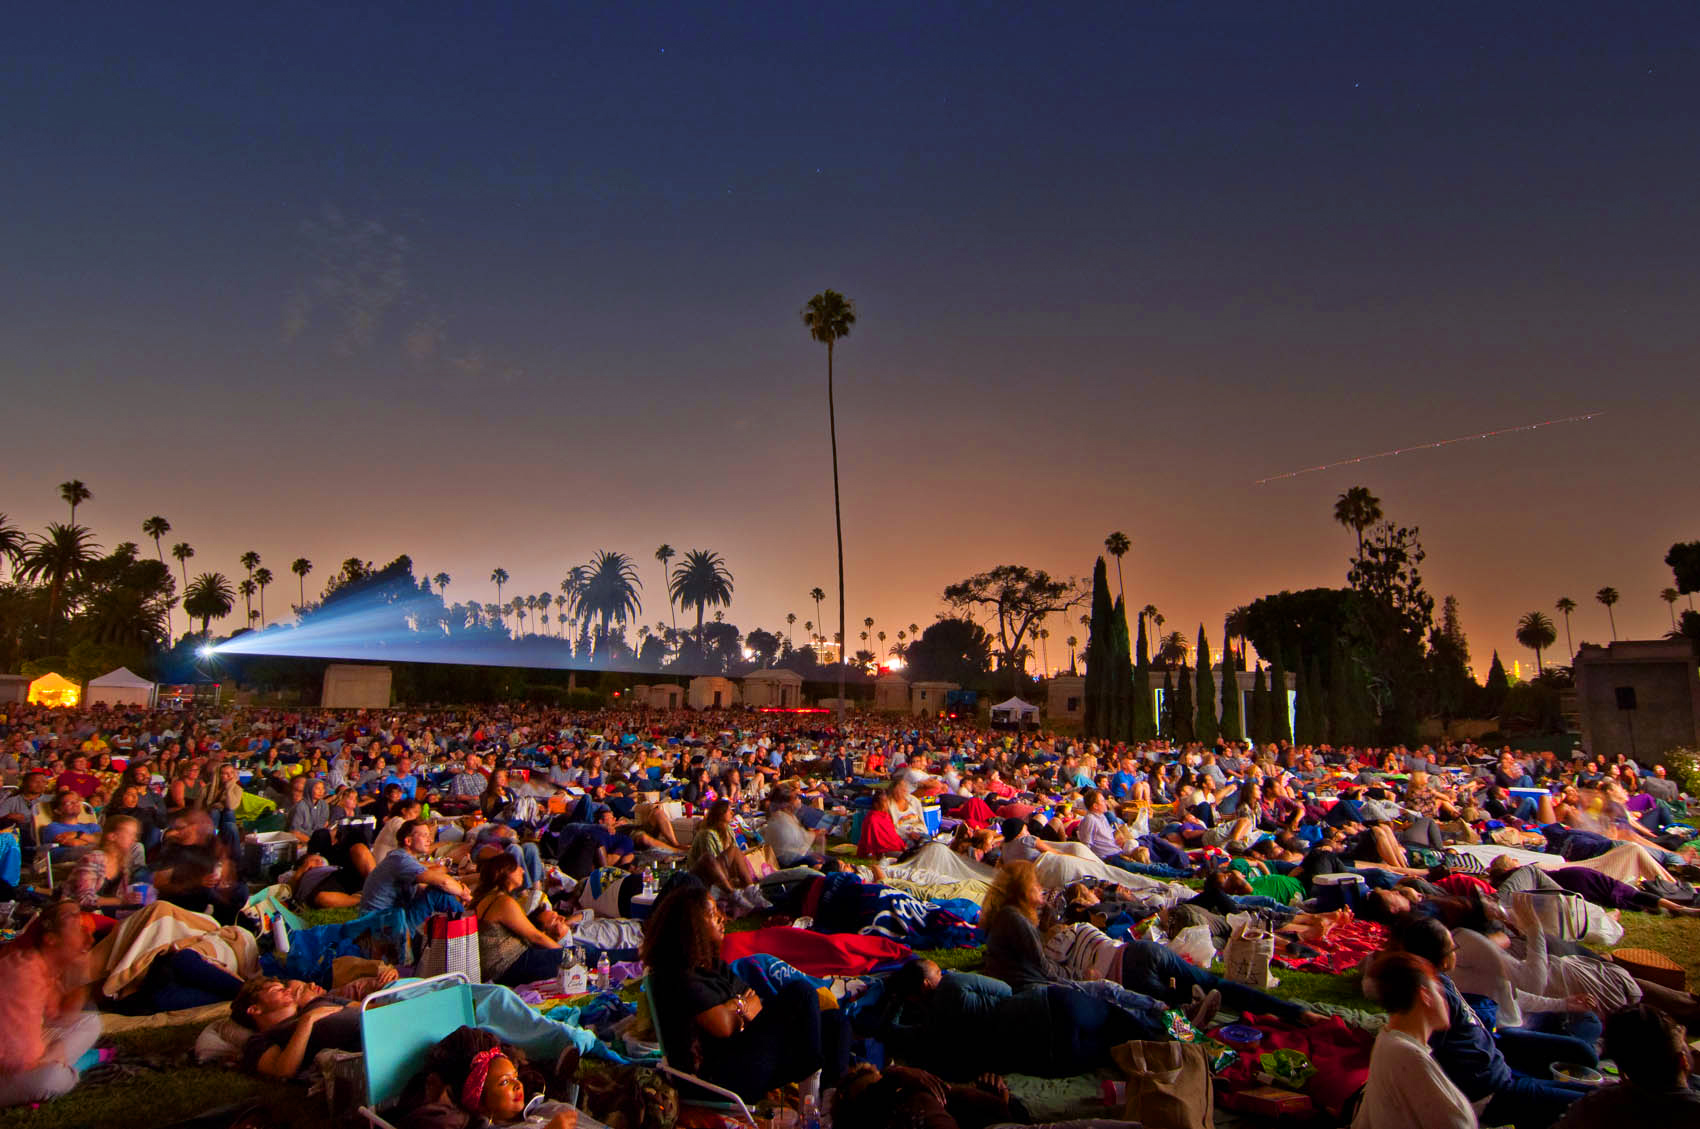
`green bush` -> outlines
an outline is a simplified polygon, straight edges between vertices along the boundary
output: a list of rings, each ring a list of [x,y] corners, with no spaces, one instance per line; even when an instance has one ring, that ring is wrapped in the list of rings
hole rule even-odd
[[[1667,770],[1671,776],[1689,796],[1700,797],[1700,752],[1688,747],[1677,747],[1666,751],[1664,758]]]

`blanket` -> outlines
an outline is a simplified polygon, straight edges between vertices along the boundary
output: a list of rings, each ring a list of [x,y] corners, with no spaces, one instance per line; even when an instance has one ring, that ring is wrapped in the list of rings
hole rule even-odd
[[[292,979],[301,979],[329,987],[336,958],[349,956],[382,959],[397,965],[411,965],[413,961],[407,911],[401,906],[364,915],[340,924],[329,924],[291,932],[290,951],[280,963],[272,955],[266,958],[268,973]]]
[[[777,957],[801,971],[813,976],[858,975],[906,961],[913,954],[909,947],[884,938],[851,934],[830,935],[783,926],[727,934],[723,942],[722,957],[729,963],[757,953],[766,953]]]
[[[1303,1088],[1318,1106],[1338,1115],[1355,1093],[1366,1084],[1375,1034],[1351,1027],[1337,1016],[1331,1016],[1321,1023],[1307,1027],[1288,1025],[1268,1015],[1247,1015],[1247,1019],[1265,1034],[1261,1046],[1263,1052],[1285,1049],[1297,1050],[1307,1056],[1317,1072]],[[1217,1077],[1220,1084],[1236,1087],[1255,1084],[1256,1056],[1241,1056]]]
[[[1296,970],[1337,974],[1357,967],[1369,956],[1385,946],[1388,935],[1386,926],[1358,919],[1335,926],[1320,940],[1305,942],[1311,947],[1318,950],[1318,956],[1310,958],[1297,958],[1278,954],[1271,959],[1273,964]]]
[[[140,987],[155,960],[163,955],[187,948],[243,980],[259,972],[259,950],[253,934],[237,926],[222,926],[210,916],[193,913],[166,902],[156,902],[129,916],[90,952],[88,973],[90,984],[100,980],[100,990],[114,1000]]]
[[[921,949],[971,947],[979,942],[972,923],[978,916],[978,906],[971,902],[957,902],[945,907],[883,884],[862,882],[855,874],[839,872],[820,878],[809,891],[804,910],[813,915],[815,929],[825,933],[856,933],[881,937]]]

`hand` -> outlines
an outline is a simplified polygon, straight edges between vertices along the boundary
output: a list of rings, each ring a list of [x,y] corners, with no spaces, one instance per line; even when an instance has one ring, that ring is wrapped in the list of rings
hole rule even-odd
[[[1599,1003],[1596,997],[1587,993],[1572,994],[1566,998],[1566,1009],[1573,1012],[1599,1012]]]
[[[1315,1026],[1328,1022],[1328,1017],[1320,1013],[1309,1011],[1305,1011],[1299,1015],[1298,1020],[1302,1025],[1309,1026]]]
[[[988,1072],[979,1076],[975,1081],[976,1087],[1004,1102],[1008,1101],[1009,1093],[1007,1085],[1004,1079],[995,1073]]]
[[[579,1112],[576,1108],[566,1107],[556,1113],[546,1125],[544,1129],[575,1129],[579,1119]]]
[[[753,1021],[761,1012],[763,1005],[759,996],[752,990],[748,990],[744,993],[743,1000],[744,1005],[743,1012],[746,1023]]]

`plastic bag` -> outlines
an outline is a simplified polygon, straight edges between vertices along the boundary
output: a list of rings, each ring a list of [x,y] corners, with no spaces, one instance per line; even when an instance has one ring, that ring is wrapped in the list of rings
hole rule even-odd
[[[1228,979],[1260,989],[1266,989],[1278,983],[1270,974],[1270,964],[1274,950],[1274,936],[1251,914],[1232,914],[1228,919],[1232,933],[1223,951],[1225,974]]]
[[[1183,929],[1169,941],[1168,946],[1171,951],[1189,963],[1201,968],[1208,968],[1216,955],[1209,927],[1204,925],[1191,925]]]

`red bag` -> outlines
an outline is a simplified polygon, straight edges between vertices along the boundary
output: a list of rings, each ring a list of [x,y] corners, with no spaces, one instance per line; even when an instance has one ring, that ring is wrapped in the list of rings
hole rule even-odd
[[[482,982],[477,918],[474,914],[454,915],[439,913],[427,919],[424,929],[426,940],[416,971],[420,977],[430,977],[452,972],[463,972],[473,984]]]

